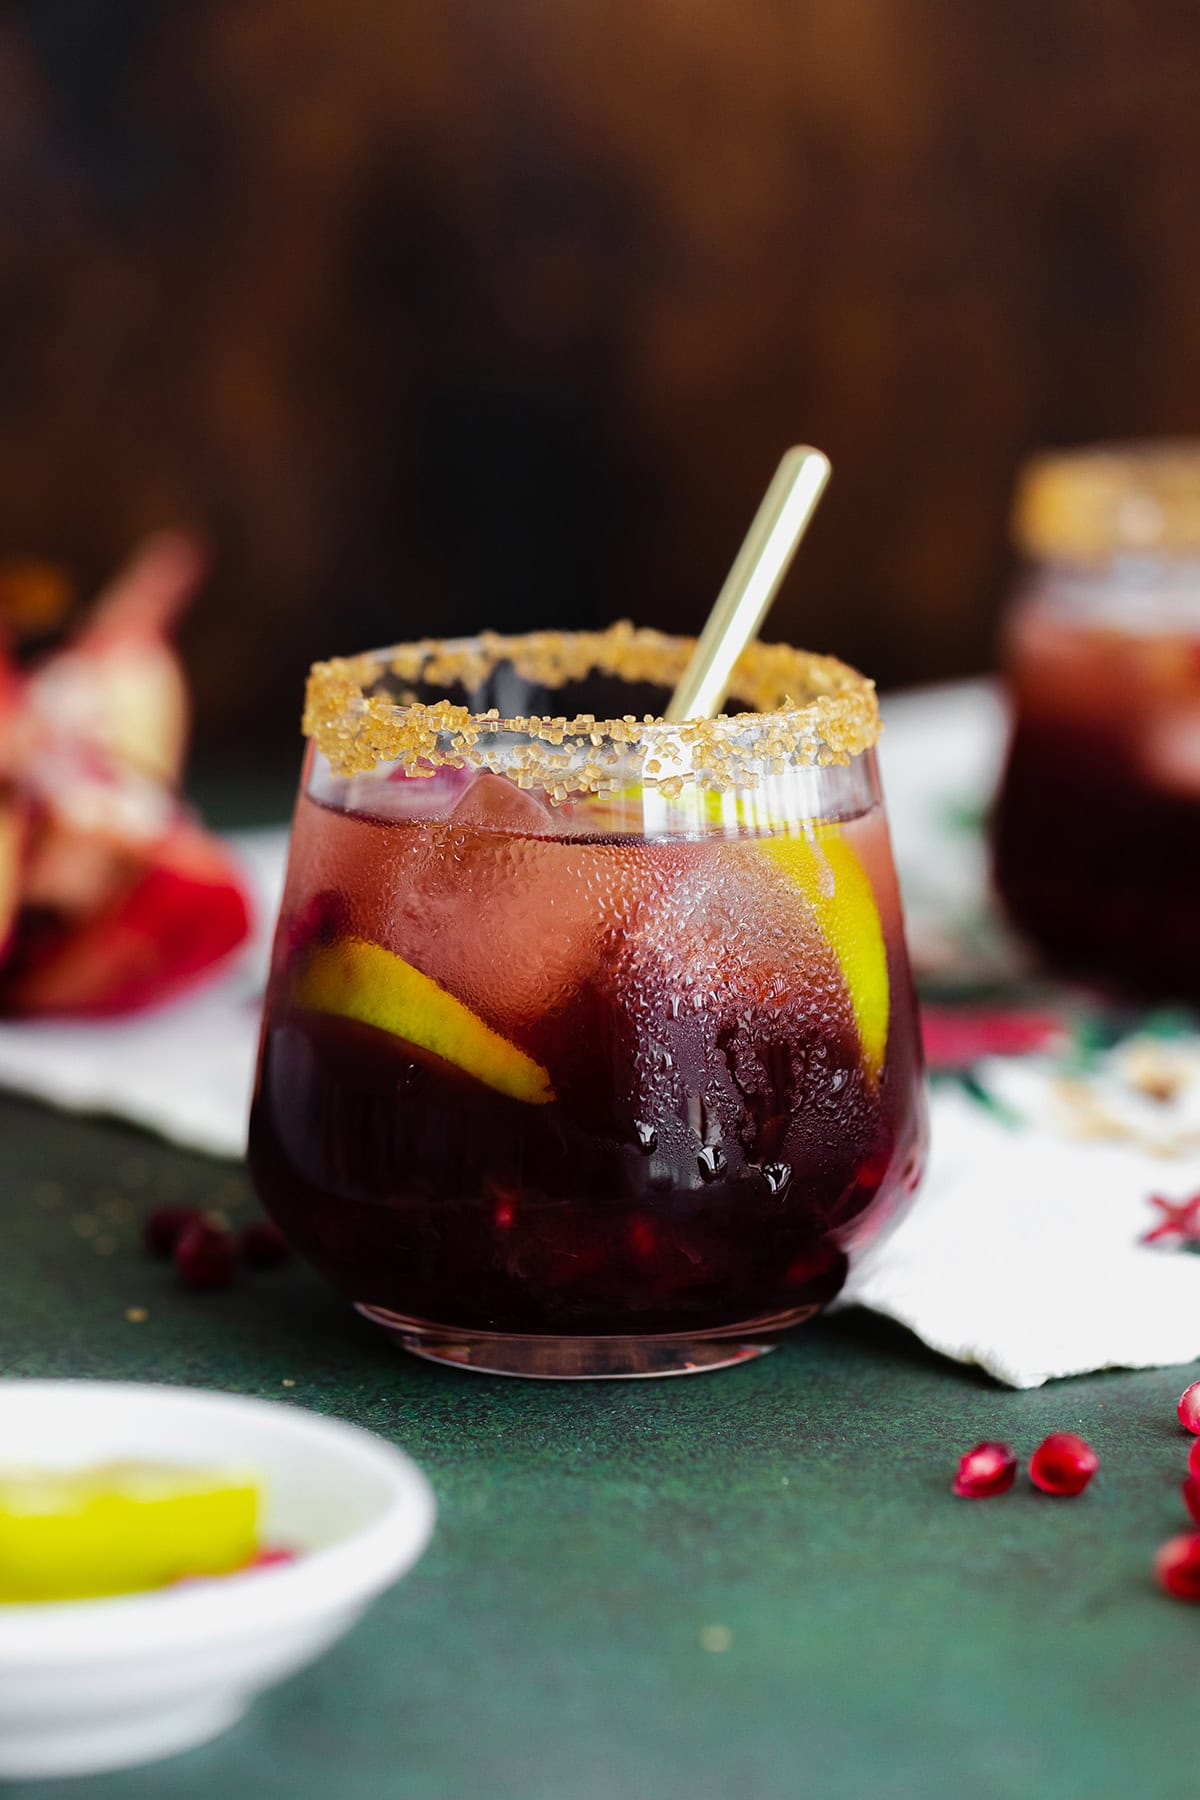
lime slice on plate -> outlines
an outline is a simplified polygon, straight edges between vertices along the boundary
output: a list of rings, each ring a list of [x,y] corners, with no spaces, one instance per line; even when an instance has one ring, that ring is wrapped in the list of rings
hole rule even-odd
[[[251,1562],[256,1554],[260,1495],[258,1481],[245,1475],[131,1461],[68,1472],[23,1469],[0,1473],[0,1601],[23,1603],[111,1596],[159,1587],[182,1578],[229,1574]]]

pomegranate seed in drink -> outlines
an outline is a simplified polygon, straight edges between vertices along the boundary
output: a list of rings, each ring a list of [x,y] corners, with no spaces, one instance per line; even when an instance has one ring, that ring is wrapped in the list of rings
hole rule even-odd
[[[1049,1435],[1034,1453],[1030,1461],[1029,1472],[1033,1484],[1043,1492],[1056,1497],[1074,1497],[1085,1489],[1099,1467],[1099,1459],[1085,1440],[1073,1433],[1060,1432]]]
[[[1181,1395],[1177,1405],[1177,1415],[1184,1428],[1194,1434],[1200,1434],[1200,1381],[1195,1381]]]
[[[177,1243],[174,1255],[175,1266],[184,1284],[194,1289],[215,1289],[229,1285],[233,1278],[236,1264],[236,1252],[233,1238],[226,1229],[202,1218],[187,1228]]]
[[[1017,1459],[1011,1447],[1004,1443],[995,1441],[982,1441],[961,1457],[951,1491],[958,1497],[973,1498],[990,1497],[1007,1491],[1012,1487],[1017,1471]]]
[[[1193,1602],[1200,1601],[1200,1533],[1186,1533],[1171,1538],[1162,1545],[1156,1555],[1154,1564],[1156,1579],[1165,1592],[1175,1598]]]

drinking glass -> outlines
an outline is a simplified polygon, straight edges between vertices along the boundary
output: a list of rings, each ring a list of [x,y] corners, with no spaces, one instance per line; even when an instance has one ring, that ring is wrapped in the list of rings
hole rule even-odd
[[[1152,993],[1200,1002],[1200,443],[1104,445],[1039,457],[1022,472],[1013,525],[1027,567],[1007,625],[1004,659],[1014,714],[1012,741],[994,818],[995,883],[1013,921],[1057,968]]]
[[[301,1252],[366,1314],[419,1354],[479,1370],[538,1377],[636,1376],[716,1368],[760,1353],[838,1294],[850,1266],[913,1195],[922,1165],[925,1119],[916,1015],[873,747],[879,726],[872,684],[843,664],[780,646],[751,646],[733,678],[739,713],[673,725],[658,716],[693,644],[623,625],[601,632],[418,643],[314,667],[306,712],[307,748],[266,1006],[249,1155],[262,1201]]]

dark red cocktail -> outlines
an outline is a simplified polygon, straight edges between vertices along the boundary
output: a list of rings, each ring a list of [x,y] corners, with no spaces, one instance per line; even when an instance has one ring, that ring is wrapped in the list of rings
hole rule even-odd
[[[422,776],[393,753],[364,773],[337,774],[315,748],[298,810],[267,1011],[251,1139],[253,1175],[268,1208],[301,1250],[363,1309],[427,1354],[518,1374],[662,1373],[736,1360],[825,1304],[841,1288],[850,1260],[916,1187],[924,1132],[916,1027],[894,878],[869,745],[838,766],[780,754],[757,789],[744,784],[646,786],[650,760],[665,764],[667,727],[640,727],[650,738],[606,761],[604,731],[567,733],[533,783],[500,768],[509,750],[486,733],[487,767],[472,743]],[[563,746],[583,735],[581,755],[615,785],[573,787],[553,799]]]
[[[1088,451],[1046,459],[1027,474],[1020,498],[1017,524],[1026,547],[1041,556],[1009,626],[1006,660],[1015,730],[993,822],[997,889],[1015,922],[1058,967],[1158,994],[1200,1001],[1200,451],[1169,445],[1158,449]]]

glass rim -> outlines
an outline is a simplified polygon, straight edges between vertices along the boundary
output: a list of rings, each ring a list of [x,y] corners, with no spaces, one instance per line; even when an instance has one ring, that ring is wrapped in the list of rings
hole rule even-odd
[[[420,702],[412,686],[477,688],[505,663],[536,687],[552,691],[596,674],[671,691],[691,656],[695,640],[640,628],[623,621],[598,632],[535,632],[509,636],[489,632],[452,640],[425,639],[314,664],[308,679],[303,729],[338,775],[369,773],[382,762],[401,765],[408,774],[430,774],[440,767],[478,767],[509,775],[523,787],[542,786],[554,797],[611,790],[620,784],[613,767],[633,753],[644,752],[643,782],[668,793],[690,781],[713,789],[755,784],[759,776],[798,763],[820,766],[847,763],[877,742],[880,723],[874,682],[840,660],[778,644],[753,643],[735,666],[730,694],[748,710],[674,723],[650,713],[603,719],[591,714],[502,716],[495,707],[480,712],[444,699]],[[400,684],[399,694],[374,691],[388,681]]]
[[[1045,560],[1067,560],[1085,565],[1101,563],[1122,555],[1193,555],[1200,551],[1200,439],[1167,438],[1105,442],[1040,453],[1027,459],[1019,474],[1012,511],[1012,534],[1017,547],[1027,555]]]

